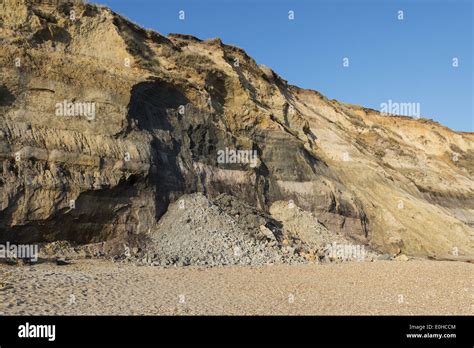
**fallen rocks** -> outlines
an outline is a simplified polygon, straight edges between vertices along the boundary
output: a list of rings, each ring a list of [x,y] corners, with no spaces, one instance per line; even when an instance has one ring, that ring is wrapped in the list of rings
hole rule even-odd
[[[276,240],[275,236],[272,231],[265,226],[263,225],[261,225],[260,228],[260,232],[268,239],[272,241],[274,241]]]
[[[71,263],[68,259],[64,258],[57,258],[56,260],[56,264],[59,266],[69,265]]]
[[[201,194],[197,193],[189,195],[182,196],[179,201],[170,205],[168,211],[161,219],[157,229],[151,233],[149,242],[146,249],[148,254],[147,264],[166,266],[187,266],[192,265],[212,267],[226,265],[262,265],[270,263],[305,263],[306,259],[295,253],[295,249],[290,246],[282,248],[273,231],[268,226],[277,223],[269,217],[252,209],[247,210],[244,208],[234,211],[231,204],[221,204],[223,196],[216,202],[211,201]],[[225,197],[227,203],[234,198]],[[239,215],[238,219],[233,217]]]
[[[398,255],[393,259],[396,261],[408,261],[409,259],[406,255],[402,254]]]
[[[391,260],[392,258],[393,257],[389,254],[383,254],[379,256],[375,259],[381,261]]]

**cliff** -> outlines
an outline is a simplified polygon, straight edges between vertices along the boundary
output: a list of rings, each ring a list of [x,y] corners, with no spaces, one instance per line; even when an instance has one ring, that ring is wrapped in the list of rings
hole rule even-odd
[[[66,240],[77,243],[109,242],[112,249],[124,243],[135,244],[153,232],[169,205],[185,193],[201,192],[211,199],[224,193],[267,213],[282,200],[309,212],[328,230],[384,252],[443,258],[470,257],[474,256],[474,134],[455,132],[434,122],[382,115],[376,111],[328,99],[317,92],[290,85],[269,68],[259,65],[240,48],[223,44],[219,39],[202,40],[186,35],[163,35],[141,28],[108,9],[90,4],[5,0],[0,5],[0,215],[0,240],[31,242]],[[256,162],[219,161],[219,150],[256,153]]]

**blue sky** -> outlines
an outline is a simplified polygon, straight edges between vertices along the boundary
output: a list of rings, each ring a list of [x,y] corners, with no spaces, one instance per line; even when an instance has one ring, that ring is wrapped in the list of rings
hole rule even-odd
[[[319,91],[329,98],[360,105],[380,110],[382,103],[393,102],[420,103],[421,116],[433,119],[455,130],[474,131],[473,95],[473,0],[467,0],[218,0],[98,0],[94,2],[103,4],[146,28],[156,30],[162,34],[175,33],[191,34],[202,39],[219,37],[226,43],[241,47],[260,64],[269,66],[292,84]],[[179,10],[185,10],[185,21],[178,19]],[[343,57],[349,58],[349,67],[343,68]],[[294,20],[287,19],[289,10],[294,11]],[[404,20],[398,20],[398,10],[403,10]],[[456,56],[460,65],[454,69],[452,63]]]

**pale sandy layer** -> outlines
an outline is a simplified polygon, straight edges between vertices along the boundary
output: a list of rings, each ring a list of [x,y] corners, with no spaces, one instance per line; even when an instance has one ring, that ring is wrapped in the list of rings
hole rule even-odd
[[[242,314],[246,315],[301,314],[330,315],[410,314],[474,315],[474,264],[458,262],[414,261],[405,262],[383,261],[368,263],[349,263],[345,264],[249,267],[231,267],[207,269],[189,268],[179,268],[165,269],[156,267],[124,265],[103,261],[81,261],[75,264],[66,266],[43,264],[32,266],[0,266],[0,313],[8,315],[17,314],[76,314],[81,315],[104,314],[165,315],[176,314]]]

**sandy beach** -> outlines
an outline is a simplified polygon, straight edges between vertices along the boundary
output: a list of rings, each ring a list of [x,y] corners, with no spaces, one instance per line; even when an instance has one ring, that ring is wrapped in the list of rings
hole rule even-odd
[[[81,260],[69,265],[59,266],[51,263],[17,266],[0,265],[0,315],[274,315],[474,315],[474,265],[462,262],[428,261],[415,261],[403,262],[387,261],[317,265],[286,265],[255,267],[238,266],[209,268],[185,267],[166,268],[113,263],[108,261]]]

